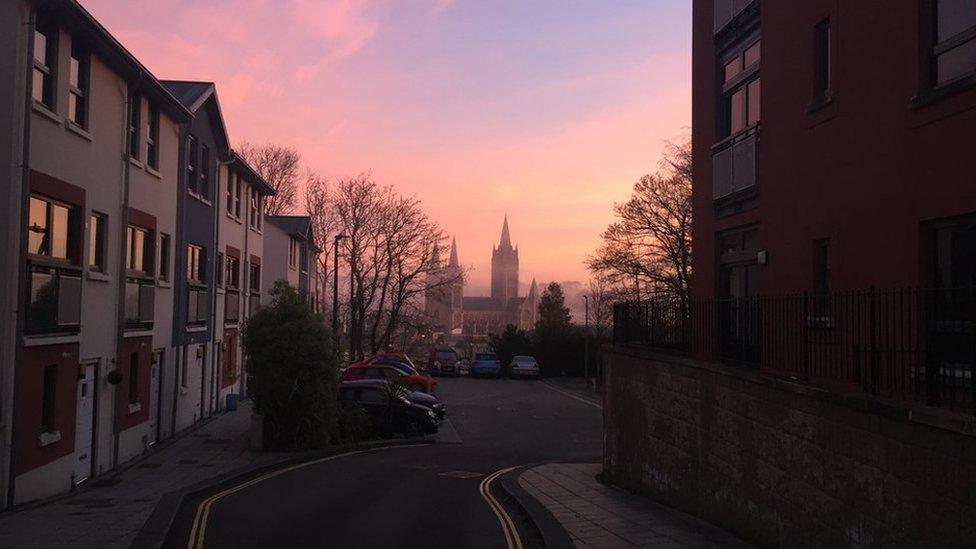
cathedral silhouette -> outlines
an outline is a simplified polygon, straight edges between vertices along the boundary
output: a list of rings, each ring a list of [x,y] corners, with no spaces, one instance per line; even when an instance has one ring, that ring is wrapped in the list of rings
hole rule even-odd
[[[538,293],[536,281],[533,279],[528,295],[523,297],[519,296],[519,254],[517,246],[513,247],[506,215],[504,220],[499,245],[492,250],[491,273],[491,295],[487,297],[481,296],[464,296],[462,274],[459,262],[456,239],[452,241],[448,264],[443,266],[438,247],[434,247],[432,259],[435,266],[428,278],[425,303],[426,312],[435,329],[448,333],[462,333],[466,335],[483,335],[502,332],[510,324],[524,330],[531,330],[536,320]]]

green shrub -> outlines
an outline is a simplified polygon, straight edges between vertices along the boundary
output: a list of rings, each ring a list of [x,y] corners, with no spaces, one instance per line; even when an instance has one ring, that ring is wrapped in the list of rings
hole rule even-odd
[[[277,281],[271,292],[272,301],[268,306],[260,308],[245,324],[241,339],[247,356],[250,379],[250,392],[255,404],[255,411],[264,416],[264,444],[266,449],[293,451],[320,447],[328,444],[335,434],[337,410],[336,385],[338,365],[332,344],[332,337],[321,316],[313,312],[299,293],[282,281]]]

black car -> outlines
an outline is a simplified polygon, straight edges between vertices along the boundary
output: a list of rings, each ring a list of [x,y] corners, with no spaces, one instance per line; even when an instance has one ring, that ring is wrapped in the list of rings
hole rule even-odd
[[[438,400],[435,396],[419,391],[411,391],[403,387],[402,395],[408,399],[411,403],[426,407],[434,412],[437,420],[443,420],[446,414],[446,406]],[[343,382],[342,387],[366,386],[383,388],[387,384],[387,380],[377,379],[368,379]]]
[[[371,418],[378,432],[382,435],[402,434],[408,436],[437,433],[438,427],[435,413],[429,408],[411,403],[402,393],[391,400],[385,388],[381,386],[357,385],[342,384],[339,389],[339,403],[344,406],[361,406]]]

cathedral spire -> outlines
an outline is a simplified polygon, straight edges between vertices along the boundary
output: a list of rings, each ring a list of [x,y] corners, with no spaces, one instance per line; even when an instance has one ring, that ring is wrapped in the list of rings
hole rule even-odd
[[[536,279],[533,277],[532,281],[528,295],[528,299],[531,301],[536,300],[538,292]]]
[[[456,237],[452,237],[452,242],[451,246],[450,257],[448,267],[458,267],[459,265],[457,248],[456,241]]]
[[[512,248],[510,233],[506,214],[504,219],[499,248],[500,249],[508,248],[508,249]]]

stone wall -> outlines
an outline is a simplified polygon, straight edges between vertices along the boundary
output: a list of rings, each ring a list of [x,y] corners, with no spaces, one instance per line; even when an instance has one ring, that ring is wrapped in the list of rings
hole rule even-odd
[[[762,546],[876,547],[881,546],[976,546],[976,418],[925,408],[913,409],[861,396],[844,396],[726,366],[703,363],[626,348],[605,348],[605,442],[604,475],[612,482],[716,523]]]

